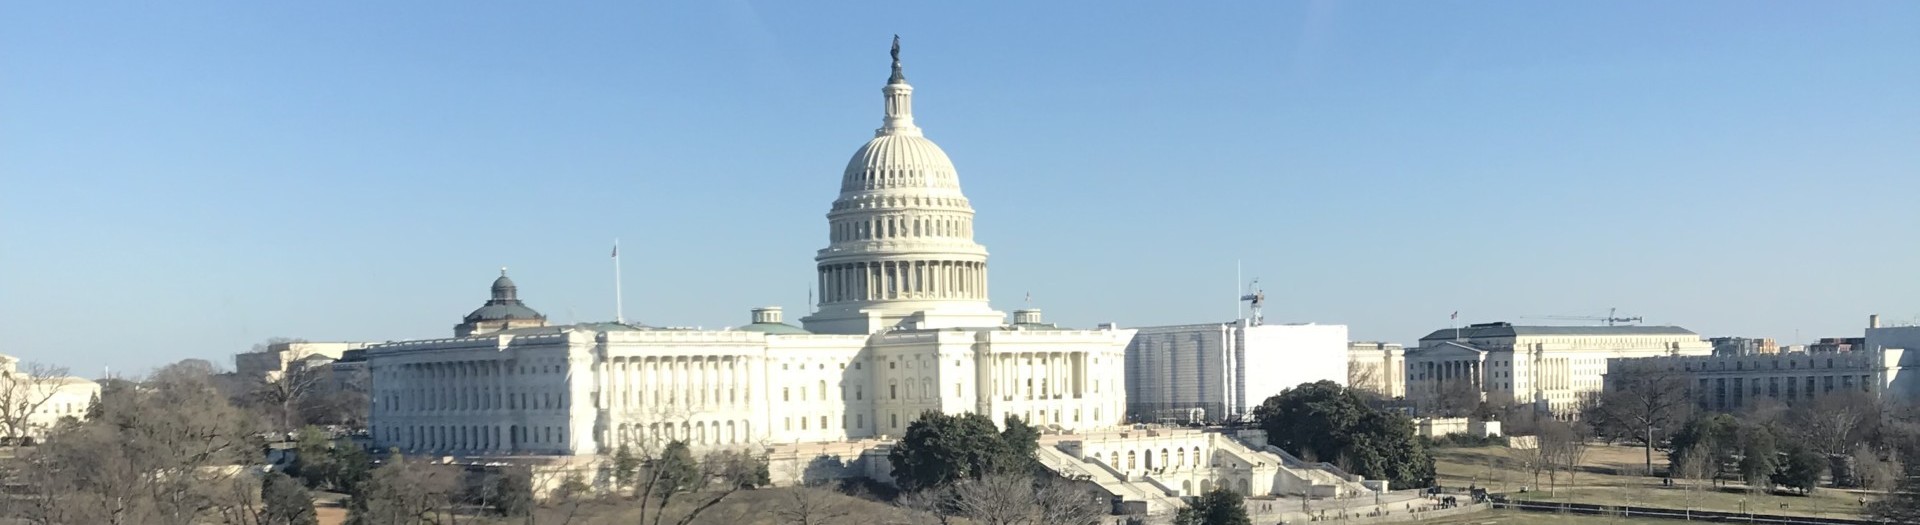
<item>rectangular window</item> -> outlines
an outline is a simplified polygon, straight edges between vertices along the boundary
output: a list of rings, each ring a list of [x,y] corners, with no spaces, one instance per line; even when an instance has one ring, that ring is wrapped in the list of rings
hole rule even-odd
[[[864,414],[856,414],[856,418],[855,422],[856,424],[855,429],[864,429]]]
[[[819,417],[819,423],[821,428],[824,429],[828,428],[828,417],[823,415]]]

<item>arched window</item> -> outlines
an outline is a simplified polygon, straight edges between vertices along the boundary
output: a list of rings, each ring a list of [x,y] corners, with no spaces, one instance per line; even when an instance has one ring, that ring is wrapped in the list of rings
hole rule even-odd
[[[1169,459],[1169,451],[1164,448],[1161,451],[1160,463],[1163,469],[1169,465],[1168,457]]]
[[[1109,466],[1116,469],[1119,467],[1119,453],[1116,451],[1110,453]]]
[[[1132,470],[1136,468],[1136,453],[1133,451],[1128,451],[1127,456],[1127,470]]]
[[[1194,467],[1200,467],[1205,465],[1201,461],[1201,452],[1199,447],[1195,447],[1192,453],[1192,459]]]

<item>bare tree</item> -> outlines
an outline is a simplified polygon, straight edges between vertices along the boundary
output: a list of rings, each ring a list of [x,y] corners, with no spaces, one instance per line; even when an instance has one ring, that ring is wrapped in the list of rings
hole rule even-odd
[[[300,416],[302,405],[317,397],[327,385],[328,377],[324,370],[316,367],[293,367],[279,374],[261,378],[253,389],[253,398],[274,415],[278,431],[289,432],[301,426]]]
[[[1791,409],[1786,416],[1791,428],[1813,450],[1829,457],[1849,454],[1859,445],[1867,441],[1867,431],[1873,423],[1879,420],[1881,411],[1876,398],[1860,392],[1836,392],[1819,397],[1809,404]]]
[[[34,416],[54,397],[66,380],[68,373],[66,368],[37,363],[21,363],[10,361],[0,364],[0,427],[5,432],[4,437],[16,440],[32,435],[35,430]]]
[[[1383,387],[1382,365],[1378,363],[1355,361],[1348,361],[1347,384],[1349,388],[1373,394],[1377,397],[1385,398],[1387,393]]]
[[[956,483],[954,489],[954,507],[958,514],[975,523],[986,525],[1019,525],[1033,523],[1037,516],[1037,503],[1034,498],[1033,481],[1031,477],[1009,474],[993,474]]]
[[[937,487],[901,494],[894,501],[895,505],[908,510],[911,517],[917,519],[911,523],[928,523],[940,525],[948,525],[952,522],[955,511],[953,507],[954,499],[951,487]]]
[[[1652,472],[1653,448],[1660,442],[1658,433],[1679,425],[1685,420],[1689,401],[1684,378],[1668,371],[1623,372],[1618,376],[1608,378],[1608,387],[1585,412],[1588,419],[1603,432],[1616,435],[1637,443],[1644,449],[1644,467],[1650,476]]]
[[[1467,380],[1452,380],[1442,382],[1437,391],[1432,408],[1444,417],[1466,417],[1473,416],[1480,412],[1483,400],[1483,394],[1480,388]]]
[[[1538,424],[1535,448],[1527,452],[1523,459],[1533,475],[1535,487],[1539,486],[1539,479],[1542,472],[1548,476],[1548,496],[1554,495],[1557,485],[1557,476],[1560,470],[1569,466],[1570,450],[1577,446],[1581,448],[1579,454],[1584,456],[1584,444],[1576,431],[1568,424],[1555,420],[1544,420]]]
[[[255,503],[248,490],[236,490],[236,479],[246,464],[258,462],[259,444],[253,440],[248,419],[202,378],[189,374],[168,374],[140,389],[103,397],[95,417],[85,422],[58,426],[41,446],[22,457],[21,484],[31,492],[20,499],[32,503],[16,510],[32,521],[52,523],[79,523],[184,525],[249,514],[246,509]]]
[[[409,459],[395,453],[388,462],[372,472],[365,495],[366,519],[373,523],[411,524],[426,521],[445,523],[453,516],[452,502],[460,492],[462,474],[456,467]]]
[[[1074,482],[1056,478],[1048,478],[1041,481],[1035,489],[1035,499],[1040,511],[1039,523],[1048,525],[1059,524],[1082,525],[1096,523],[1108,513],[1109,508],[1102,497],[1085,482]]]
[[[786,500],[781,503],[774,513],[782,522],[794,525],[827,525],[839,522],[852,514],[852,509],[848,508],[839,496],[819,486],[798,486],[791,489]]]
[[[1570,490],[1574,486],[1578,470],[1585,460],[1589,449],[1588,438],[1589,434],[1583,425],[1565,425],[1568,436],[1558,452],[1560,463],[1568,472]]]

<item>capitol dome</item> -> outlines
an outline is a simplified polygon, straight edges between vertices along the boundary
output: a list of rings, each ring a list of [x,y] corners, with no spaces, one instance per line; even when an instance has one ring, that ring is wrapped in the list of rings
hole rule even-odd
[[[921,135],[881,134],[868,142],[855,152],[845,168],[842,188],[843,192],[881,190],[891,188],[947,188],[957,190],[959,186],[955,168],[948,156],[937,144]]]
[[[987,306],[986,249],[973,240],[974,211],[961,189],[957,172],[948,155],[915,125],[912,110],[913,87],[906,83],[895,40],[892,74],[883,88],[884,124],[851,157],[843,170],[841,191],[828,214],[830,244],[817,255],[819,311],[801,320],[808,330],[817,333],[872,333],[880,330],[999,326],[1005,316]]]

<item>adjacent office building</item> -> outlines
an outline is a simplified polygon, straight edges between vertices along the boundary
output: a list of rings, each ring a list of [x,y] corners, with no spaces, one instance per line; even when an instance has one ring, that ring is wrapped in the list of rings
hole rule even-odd
[[[1170,422],[1229,421],[1242,419],[1267,398],[1302,383],[1326,380],[1346,384],[1349,355],[1346,325],[1291,324],[1258,324],[1249,318],[1231,323],[1216,323],[1139,328],[1126,350],[1126,382],[1129,417],[1138,422]]]

